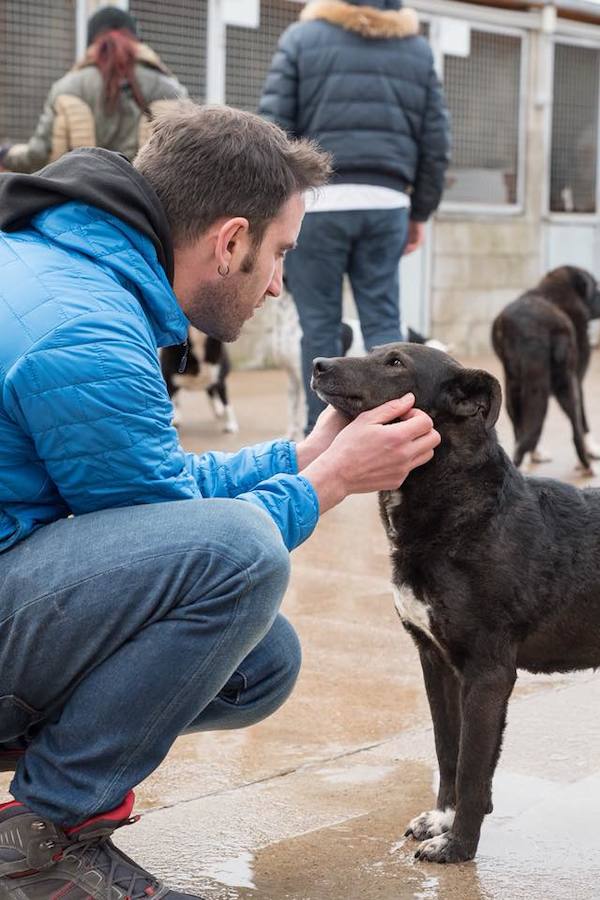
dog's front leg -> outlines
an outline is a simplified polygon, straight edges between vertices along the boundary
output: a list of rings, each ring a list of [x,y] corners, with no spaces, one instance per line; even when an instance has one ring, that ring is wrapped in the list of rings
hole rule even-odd
[[[422,860],[438,862],[458,862],[472,859],[476,853],[481,827],[489,802],[492,778],[499,757],[506,717],[507,704],[516,679],[515,666],[509,663],[492,666],[488,664],[468,667],[463,673],[461,688],[461,731],[456,784],[456,814],[451,830],[423,842],[415,855]]]
[[[404,835],[421,840],[439,835],[450,829],[454,820],[456,800],[456,779],[461,723],[460,698],[460,688],[457,676],[436,647],[422,639],[419,644],[419,650],[425,685],[433,723],[435,743],[439,769],[440,781],[436,809],[422,813],[411,820]]]

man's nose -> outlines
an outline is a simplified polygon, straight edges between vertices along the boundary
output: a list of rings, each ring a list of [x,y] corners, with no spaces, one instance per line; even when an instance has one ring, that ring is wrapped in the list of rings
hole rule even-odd
[[[283,267],[280,263],[276,268],[271,282],[267,290],[267,294],[275,298],[281,294],[282,288],[282,281]]]

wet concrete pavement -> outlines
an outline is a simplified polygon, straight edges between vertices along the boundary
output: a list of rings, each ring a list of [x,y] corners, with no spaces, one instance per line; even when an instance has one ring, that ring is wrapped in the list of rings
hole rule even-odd
[[[283,609],[302,637],[304,665],[295,693],[283,709],[267,721],[246,731],[188,736],[179,739],[164,763],[137,791],[141,823],[118,834],[117,843],[169,883],[200,892],[209,900],[480,900],[596,900],[600,897],[600,677],[589,671],[572,675],[520,677],[510,704],[505,744],[494,786],[494,813],[486,819],[476,862],[458,866],[437,866],[414,861],[415,843],[402,837],[407,823],[416,814],[435,805],[435,759],[431,726],[416,650],[396,618],[390,589],[387,547],[373,496],[352,497],[323,517],[314,536],[293,555],[293,575]],[[241,426],[240,436],[221,436],[202,396],[186,395],[182,441],[188,449],[231,449],[284,432],[286,380],[282,372],[235,372],[231,379],[231,392]],[[600,479],[578,480],[568,422],[552,405],[543,442],[555,459],[535,471],[580,484],[600,485]],[[600,438],[600,353],[595,352],[587,384],[588,409],[595,436]],[[503,413],[498,430],[506,447],[511,448],[511,433]],[[491,358],[464,361],[498,373],[498,363]],[[10,779],[1,776],[0,798]]]

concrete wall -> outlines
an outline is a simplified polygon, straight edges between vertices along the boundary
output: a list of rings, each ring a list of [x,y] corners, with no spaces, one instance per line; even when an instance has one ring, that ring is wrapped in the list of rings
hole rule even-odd
[[[431,333],[439,339],[451,345],[456,352],[473,354],[488,350],[490,346],[490,326],[493,319],[502,308],[526,288],[535,284],[539,277],[540,268],[538,235],[534,225],[521,219],[505,221],[437,221],[435,225],[432,282],[432,310]]]
[[[487,216],[437,214],[434,224],[431,287],[431,332],[439,339],[452,345],[457,353],[477,354],[491,349],[490,334],[492,320],[504,306],[538,281],[544,266],[541,235],[546,173],[546,144],[547,114],[550,101],[550,47],[547,37],[538,32],[530,32],[528,51],[528,67],[525,91],[527,102],[524,150],[525,158],[523,210],[519,213],[505,215],[500,213]]]

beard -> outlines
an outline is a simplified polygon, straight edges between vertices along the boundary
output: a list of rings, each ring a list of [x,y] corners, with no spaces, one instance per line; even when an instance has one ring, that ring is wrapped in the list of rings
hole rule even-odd
[[[249,313],[248,295],[252,296],[255,290],[251,277],[256,257],[255,253],[249,253],[243,261],[239,273],[224,278],[218,282],[207,283],[200,287],[186,306],[186,315],[192,325],[205,334],[223,342],[233,342],[238,338],[246,320],[251,317],[254,307]]]
[[[223,342],[231,342],[236,340],[246,319],[245,307],[242,301],[242,294],[241,285],[236,284],[232,278],[229,284],[225,281],[207,284],[200,288],[191,300],[186,310],[187,317],[193,326],[205,334]]]

